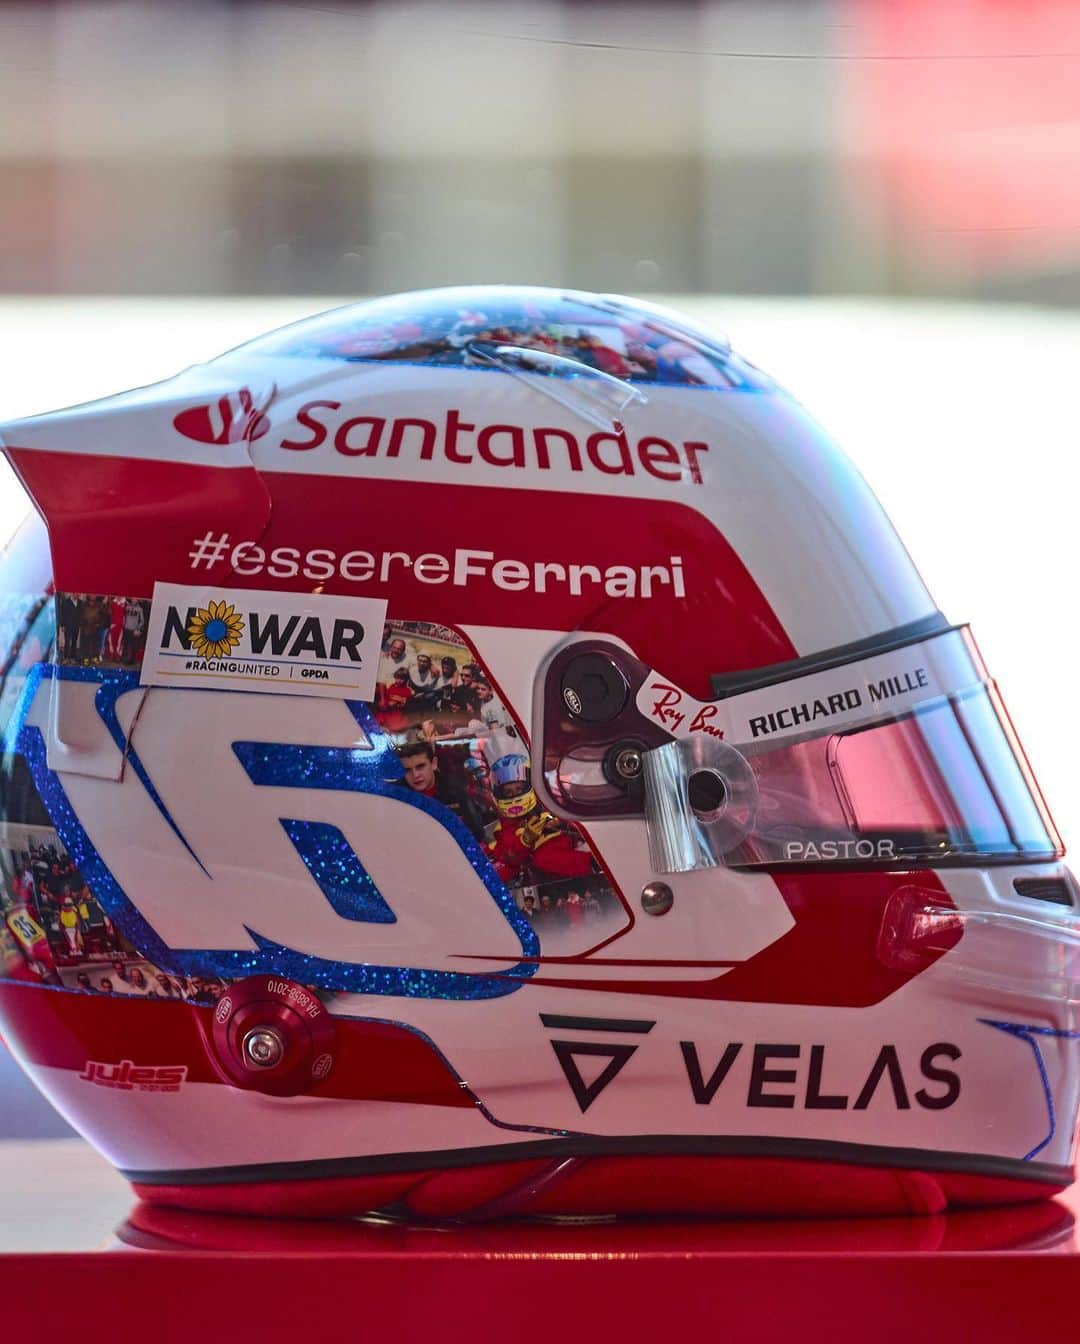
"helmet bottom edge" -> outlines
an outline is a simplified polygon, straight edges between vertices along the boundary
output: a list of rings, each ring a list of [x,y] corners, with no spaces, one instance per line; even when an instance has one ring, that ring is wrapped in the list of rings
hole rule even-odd
[[[135,1194],[148,1203],[204,1212],[277,1217],[346,1217],[376,1212],[427,1220],[480,1220],[515,1217],[698,1216],[727,1218],[862,1217],[941,1214],[949,1210],[1019,1203],[1049,1198],[1065,1189],[1070,1180],[1033,1179],[1029,1169],[1014,1176],[760,1156],[641,1155],[625,1154],[479,1163],[463,1167],[310,1178],[190,1184],[133,1180]]]

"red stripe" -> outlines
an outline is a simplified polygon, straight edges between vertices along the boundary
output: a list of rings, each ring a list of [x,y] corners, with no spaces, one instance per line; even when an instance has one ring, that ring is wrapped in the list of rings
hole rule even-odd
[[[12,1052],[25,1063],[81,1071],[88,1060],[110,1063],[127,1059],[137,1066],[187,1066],[189,1082],[223,1083],[211,1062],[203,1036],[209,1037],[212,1008],[177,1001],[99,996],[0,982],[0,1023]],[[476,1104],[435,1051],[414,1032],[390,1024],[336,1018],[337,1042],[335,1066],[326,1080],[312,1089],[310,1096],[398,1102],[466,1108]]]
[[[155,581],[203,582],[187,568],[192,539],[210,529],[260,537],[269,518],[270,502],[267,490],[253,467],[210,467],[194,464],[15,449],[7,451],[16,472],[48,525],[56,591],[103,593],[116,596],[151,597]],[[212,576],[224,584],[227,573]]]
[[[930,946],[912,947],[904,964],[886,964],[879,954],[879,941],[888,901],[903,888],[918,887],[942,914],[957,909],[936,873],[928,870],[908,873],[810,871],[771,874],[795,920],[794,926],[764,949],[716,979],[702,981],[553,978],[540,973],[526,983],[582,991],[740,1002],[865,1007],[881,1002],[928,967],[958,943],[963,932],[959,925],[941,930]],[[616,964],[599,960],[592,965]]]
[[[687,597],[678,598],[670,585],[657,582],[652,597],[607,598],[601,584],[586,578],[576,597],[565,582],[549,581],[546,593],[502,590],[486,577],[461,585],[421,582],[410,567],[395,561],[388,578],[354,582],[327,577],[323,592],[392,595],[390,615],[460,626],[474,624],[569,631],[581,628],[603,631],[625,640],[642,660],[699,698],[710,697],[709,674],[752,668],[792,658],[797,654],[761,590],[725,538],[706,517],[688,505],[652,499],[397,480],[315,476],[77,454],[10,449],[16,470],[48,521],[58,590],[150,596],[154,582],[215,583],[242,588],[311,591],[312,579],[235,575],[227,563],[192,572],[188,556],[194,540],[210,531],[229,534],[230,544],[255,540],[268,553],[276,547],[329,548],[341,556],[360,547],[378,557],[396,551],[450,555],[458,548],[492,551],[496,559],[609,566],[668,566],[672,556],[682,557]]]

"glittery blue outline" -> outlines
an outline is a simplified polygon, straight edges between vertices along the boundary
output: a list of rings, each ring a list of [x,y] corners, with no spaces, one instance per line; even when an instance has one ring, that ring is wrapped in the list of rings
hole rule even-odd
[[[137,753],[130,744],[119,722],[117,703],[124,694],[141,689],[138,671],[59,665],[44,663],[32,667],[5,734],[4,751],[17,750],[17,737],[39,684],[44,679],[99,684],[94,699],[95,708],[120,752],[131,766],[160,814],[202,870],[210,875],[165,806]]]
[[[24,755],[39,793],[63,843],[110,918],[149,961],[172,974],[238,978],[257,973],[274,973],[313,987],[357,993],[458,1000],[479,1000],[500,997],[516,991],[538,970],[539,939],[478,843],[451,811],[433,800],[410,792],[397,780],[401,772],[390,737],[380,729],[366,704],[344,701],[372,745],[367,749],[316,748],[272,743],[234,743],[234,750],[243,765],[246,754],[253,767],[247,771],[254,784],[333,789],[375,794],[424,811],[452,835],[521,942],[523,961],[497,976],[333,961],[282,946],[247,928],[255,946],[251,951],[169,948],[114,879],[79,821],[56,772],[48,768],[42,731],[24,722],[41,680],[50,677],[103,683],[94,701],[111,734],[133,763],[138,759],[126,742],[114,710],[120,695],[139,684],[135,673],[40,664],[31,669],[4,735],[4,750]],[[175,828],[140,763],[135,772],[167,821]]]
[[[24,756],[41,799],[65,847],[99,902],[126,938],[137,947],[143,956],[157,967],[176,975],[201,974],[197,969],[185,967],[177,954],[170,949],[127,897],[100,857],[78,819],[56,773],[48,768],[44,736],[37,727],[24,726],[17,735],[13,748]]]
[[[140,689],[139,674],[135,672],[112,673],[103,681],[95,695],[95,707],[118,747],[126,756],[127,764],[131,766],[157,809],[180,841],[201,869],[209,877],[209,873],[175,822],[158,793],[134,747],[126,737],[119,722],[117,707],[119,699],[128,692]]]
[[[1050,1144],[1056,1134],[1056,1119],[1052,1091],[1047,1071],[1038,1042],[1035,1038],[1039,1036],[1073,1040],[1080,1039],[1080,1032],[982,1018],[978,1018],[979,1022],[1022,1040],[1030,1047],[1034,1056],[1045,1098],[1050,1128],[1046,1138],[1022,1158],[1028,1162]]]
[[[351,921],[388,924],[396,922],[396,916],[340,829],[328,823],[280,817],[280,823],[314,881],[338,916]]]
[[[32,666],[27,672],[16,702],[4,727],[3,750],[6,755],[20,751],[18,740],[31,705],[43,678],[51,677],[58,669],[53,664],[39,663]]]

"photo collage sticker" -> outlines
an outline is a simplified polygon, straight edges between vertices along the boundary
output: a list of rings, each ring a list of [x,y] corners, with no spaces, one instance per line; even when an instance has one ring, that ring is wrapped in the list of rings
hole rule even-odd
[[[146,961],[118,930],[90,888],[53,827],[22,755],[13,755],[7,780],[6,819],[0,823],[0,966],[9,977],[40,980],[51,985],[98,994],[173,999],[202,1003],[214,1003],[226,983],[215,978],[172,976]]]
[[[173,976],[144,959],[116,927],[66,849],[39,794],[26,758],[13,752],[0,775],[0,856],[0,975],[98,995],[168,999],[207,1004],[215,1002],[227,982],[211,976]],[[52,658],[61,664],[127,669],[138,668],[144,650],[148,600],[59,593],[54,600],[22,600],[9,612],[0,610],[14,654],[2,673],[0,720],[9,721],[31,668]]]
[[[533,789],[528,746],[478,660],[456,631],[430,622],[393,622],[384,628],[374,706],[375,719],[392,738],[401,769],[401,787],[425,794],[454,813],[479,844],[546,948],[573,955],[603,941],[622,925],[623,906],[578,827],[547,812]],[[25,758],[10,756],[0,834],[0,976],[30,979],[98,995],[136,996],[212,1004],[228,984],[219,977],[171,974],[145,960],[117,928],[68,853],[36,789]],[[18,613],[25,624],[20,653],[6,673],[3,699],[9,713],[30,664],[48,657],[55,640],[57,662],[128,670],[139,666],[144,649],[147,601],[82,594],[61,594],[33,611]]]
[[[56,594],[56,661],[62,664],[130,670],[136,670],[141,666],[144,654],[151,600],[129,597],[65,592]]]
[[[384,626],[374,709],[378,724],[392,737],[403,774],[403,786],[434,799],[454,813],[477,840],[545,946],[568,952],[582,951],[609,936],[623,922],[623,906],[578,827],[549,813],[533,790],[528,747],[480,663],[457,632],[433,623],[396,621]]]

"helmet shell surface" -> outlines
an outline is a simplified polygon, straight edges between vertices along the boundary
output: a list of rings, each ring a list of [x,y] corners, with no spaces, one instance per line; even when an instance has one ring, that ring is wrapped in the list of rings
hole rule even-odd
[[[13,1049],[44,1091],[150,1198],[194,1207],[350,1213],[403,1201],[417,1213],[873,1211],[1031,1197],[1068,1183],[1076,1109],[1073,887],[1047,814],[971,637],[945,623],[877,501],[852,466],[798,404],[720,339],[651,306],[608,296],[498,286],[401,295],[343,308],[280,331],[153,387],[0,428],[4,449],[39,512],[6,553],[0,1018]]]

